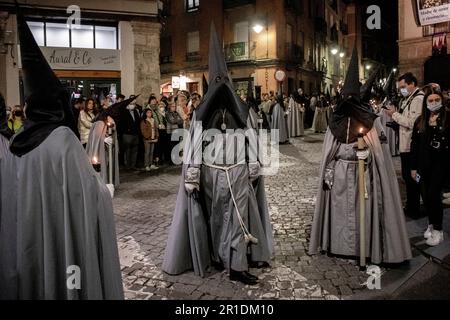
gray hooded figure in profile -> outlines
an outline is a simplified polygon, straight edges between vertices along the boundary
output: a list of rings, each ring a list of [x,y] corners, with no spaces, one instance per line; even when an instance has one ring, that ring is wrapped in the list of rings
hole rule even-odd
[[[70,107],[68,95],[43,56],[23,16],[18,8],[18,30],[24,79],[26,103],[25,110],[26,118],[23,129],[11,139],[10,150],[14,155],[13,159],[1,167],[1,177],[9,182],[6,194],[8,201],[2,204],[2,217],[0,233],[0,298],[32,300],[124,299],[111,196],[100,177],[94,170],[75,132],[76,126]]]
[[[260,174],[260,163],[255,155],[257,146],[256,130],[248,130],[252,127],[249,115],[249,109],[234,91],[222,51],[213,25],[211,31],[209,59],[209,88],[204,100],[193,116],[194,121],[190,130],[190,136],[184,149],[184,163],[181,183],[162,268],[167,274],[179,274],[191,270],[203,277],[210,268],[226,269],[231,279],[248,284],[257,284],[257,278],[249,273],[249,267],[267,267],[273,255],[273,236],[265,193],[263,178]],[[230,132],[247,132],[248,139],[236,150],[230,140]]]
[[[373,264],[388,263],[400,263],[412,257],[396,174],[388,146],[380,137],[385,136],[380,120],[372,111],[370,106],[361,101],[359,79],[357,50],[354,49],[341,98],[331,118],[329,129],[325,136],[323,151],[323,159],[320,169],[319,177],[320,181],[312,227],[309,250],[310,255],[327,252],[337,255],[355,257],[359,257],[359,224],[358,164],[358,159],[365,159],[366,164],[365,177],[366,237],[366,256]],[[359,154],[354,146],[362,128],[367,149]],[[365,91],[362,96],[367,96]]]

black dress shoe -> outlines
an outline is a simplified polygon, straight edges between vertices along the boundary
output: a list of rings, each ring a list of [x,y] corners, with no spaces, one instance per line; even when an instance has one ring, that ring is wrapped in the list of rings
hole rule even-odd
[[[270,264],[266,262],[250,262],[249,264],[250,268],[257,269],[262,269],[271,268]]]
[[[253,275],[246,271],[243,273],[245,273],[247,277],[256,281],[260,280],[259,279],[257,276]]]
[[[223,271],[225,269],[223,265],[223,264],[216,262],[212,262],[212,267],[218,271]]]
[[[247,272],[239,272],[232,270],[230,272],[230,280],[233,281],[238,281],[244,284],[249,285],[255,285],[259,282],[258,281],[252,278],[250,278]]]

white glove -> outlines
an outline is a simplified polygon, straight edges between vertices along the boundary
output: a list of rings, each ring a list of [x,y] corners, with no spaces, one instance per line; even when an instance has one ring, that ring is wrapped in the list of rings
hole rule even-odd
[[[254,162],[256,163],[250,163],[248,164],[249,172],[249,178],[251,182],[253,182],[257,179],[258,179],[260,175],[261,167],[259,162]]]
[[[200,191],[200,168],[193,167],[189,167],[186,172],[185,177],[185,189],[189,195],[193,193],[195,190]]]
[[[108,136],[110,137],[105,138],[104,142],[108,145],[112,145],[113,144],[113,140],[112,136]]]
[[[115,188],[113,184],[108,184],[106,185],[111,195],[111,198],[115,198],[114,197]]]
[[[370,153],[369,149],[367,148],[363,150],[358,150],[356,153],[359,160],[365,160],[369,157]]]

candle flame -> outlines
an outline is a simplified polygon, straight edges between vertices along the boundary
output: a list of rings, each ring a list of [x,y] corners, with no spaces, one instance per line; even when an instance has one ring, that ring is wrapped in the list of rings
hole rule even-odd
[[[93,164],[98,164],[98,160],[97,157],[94,156],[92,159]]]
[[[362,134],[363,134],[363,128],[360,128],[360,129],[359,133]]]

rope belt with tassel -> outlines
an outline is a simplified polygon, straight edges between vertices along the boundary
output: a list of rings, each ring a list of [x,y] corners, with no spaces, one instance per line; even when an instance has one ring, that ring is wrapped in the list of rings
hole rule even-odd
[[[251,234],[245,224],[243,220],[236,202],[232,187],[229,171],[241,165],[245,164],[245,162],[242,162],[237,164],[226,167],[224,166],[218,166],[204,163],[204,165],[211,168],[220,170],[225,171],[228,185],[233,203],[236,209],[236,212],[238,220],[240,224],[241,229],[244,235],[244,239],[246,244],[250,243],[257,244],[258,244],[258,239],[252,235]]]

